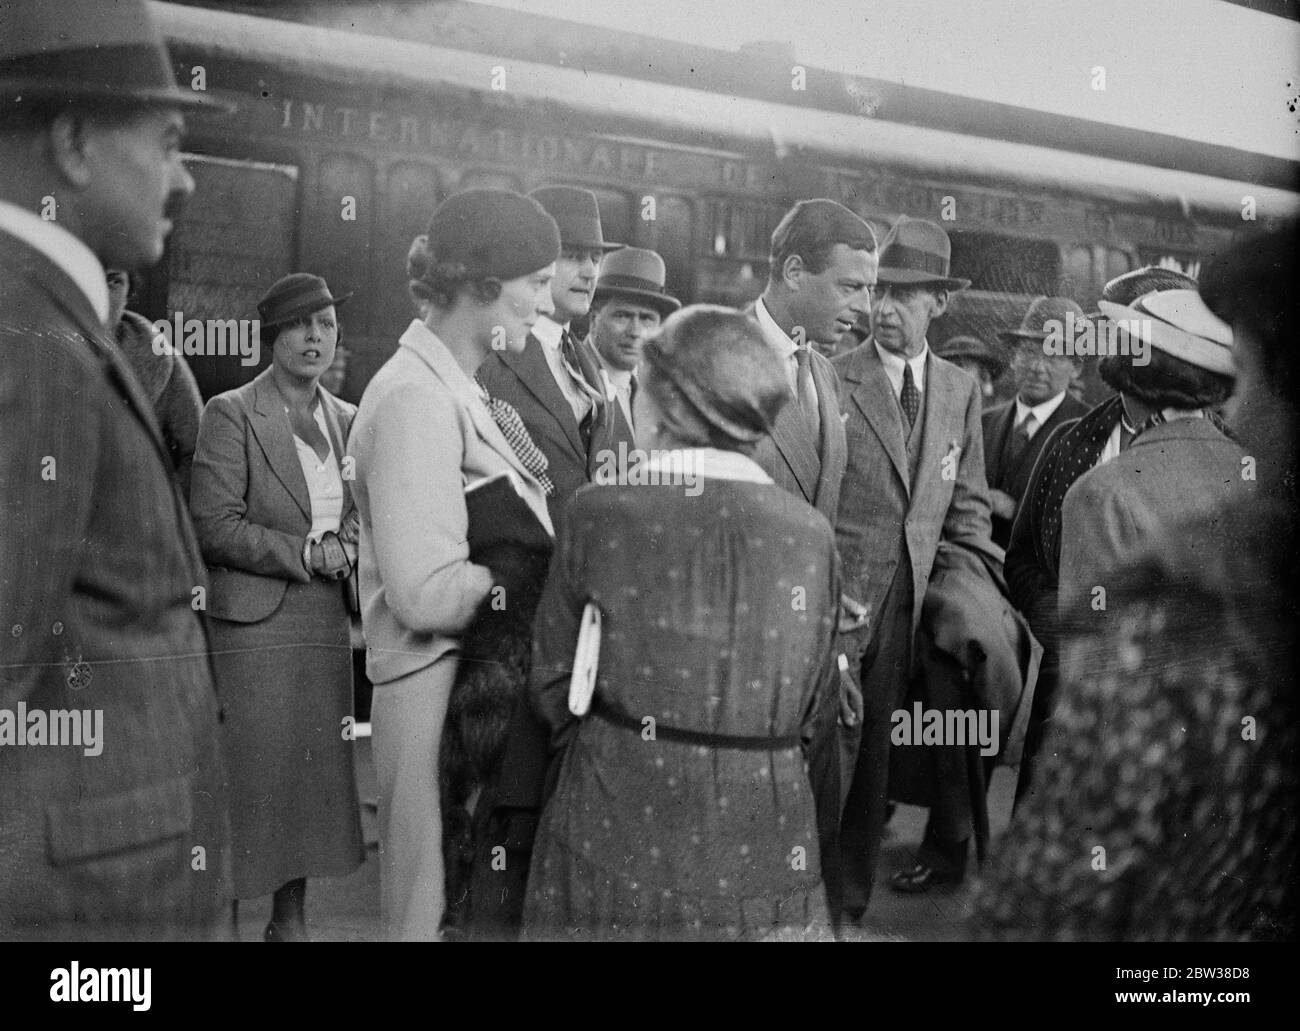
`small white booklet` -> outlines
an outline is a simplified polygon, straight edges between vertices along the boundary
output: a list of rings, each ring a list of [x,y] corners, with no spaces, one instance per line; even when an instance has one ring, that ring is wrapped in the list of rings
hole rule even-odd
[[[601,637],[601,612],[594,603],[588,602],[583,611],[575,652],[573,669],[569,688],[568,705],[570,712],[577,717],[583,717],[589,711],[596,683]]]

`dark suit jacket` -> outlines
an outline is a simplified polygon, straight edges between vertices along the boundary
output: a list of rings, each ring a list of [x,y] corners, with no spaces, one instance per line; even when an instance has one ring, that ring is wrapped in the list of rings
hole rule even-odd
[[[1046,443],[1058,426],[1079,417],[1088,411],[1088,406],[1067,394],[1052,415],[1039,427],[1018,459],[1008,464],[1003,462],[1004,452],[1014,427],[1017,401],[1013,398],[983,412],[982,419],[986,481],[989,488],[1003,491],[1019,502],[1024,495],[1034,466]],[[993,541],[1004,549],[1008,546],[1013,520],[993,515]]]
[[[57,937],[185,936],[215,925],[229,896],[229,853],[224,775],[217,749],[218,714],[202,624],[191,602],[206,579],[190,521],[148,398],[81,291],[52,261],[17,240],[0,233],[0,572],[0,711],[101,710],[103,723],[98,756],[77,747],[0,745],[0,937],[40,934]]]
[[[578,423],[547,362],[542,343],[530,333],[522,353],[500,351],[492,353],[480,367],[478,375],[489,394],[514,406],[536,444],[546,456],[549,464],[548,475],[556,489],[547,502],[553,525],[558,528],[563,510],[568,500],[578,488],[589,482],[600,463],[600,452],[608,450],[617,456],[620,440],[630,452],[635,446],[634,438],[617,402],[604,406],[593,427],[589,451],[584,448]],[[588,376],[589,380],[599,389],[599,379]]]
[[[983,437],[980,428],[981,399],[977,382],[954,365],[930,353],[926,369],[926,402],[916,483],[911,483],[900,407],[873,342],[869,341],[831,361],[840,376],[841,406],[845,410],[848,458],[835,525],[843,568],[844,593],[869,606],[873,626],[881,616],[881,608],[903,554],[910,565],[914,584],[913,633],[919,623],[925,591],[941,539],[989,557],[1000,566],[1003,553],[992,544],[988,494],[984,476]]]
[[[793,400],[783,407],[770,434],[761,440],[750,457],[782,488],[800,496],[834,525],[838,508],[841,485],[846,466],[845,434],[839,397],[840,383],[831,362],[813,348],[810,352],[810,367],[817,394],[821,431],[821,444],[819,452],[810,438],[797,404]],[[755,305],[751,304],[743,310],[752,317]]]
[[[211,398],[203,413],[193,466],[191,488],[191,511],[211,583],[208,611],[212,616],[237,622],[256,622],[274,613],[291,582],[308,583],[311,577],[302,561],[303,546],[311,525],[310,497],[283,402],[267,369],[246,385]],[[320,388],[325,420],[336,460],[342,462],[355,407]],[[344,476],[340,540],[357,543],[359,522],[350,487],[351,476]]]

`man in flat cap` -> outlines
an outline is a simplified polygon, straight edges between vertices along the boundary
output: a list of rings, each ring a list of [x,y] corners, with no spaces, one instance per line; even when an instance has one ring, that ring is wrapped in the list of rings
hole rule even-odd
[[[618,402],[620,415],[630,428],[633,422],[632,402],[637,390],[636,372],[644,342],[657,331],[662,320],[680,308],[680,302],[665,291],[666,270],[662,257],[653,250],[628,247],[609,253],[603,260],[597,280],[591,308],[591,330],[587,343],[599,365],[603,380]]]
[[[981,401],[978,384],[950,363],[932,354],[926,338],[931,321],[946,310],[950,293],[970,283],[950,276],[950,242],[939,225],[903,216],[881,245],[878,280],[872,296],[871,339],[832,362],[840,376],[841,405],[846,414],[848,462],[841,492],[836,527],[846,593],[868,609],[869,626],[844,638],[851,672],[861,683],[864,710],[860,728],[845,726],[845,751],[856,759],[847,794],[841,829],[845,916],[855,920],[865,912],[874,881],[886,811],[892,713],[900,707],[910,683],[916,634],[928,581],[941,541],[1000,564],[1000,554],[992,545],[980,423]],[[934,876],[926,867],[908,873],[924,883]]]
[[[0,938],[98,939],[185,938],[219,934],[228,926],[229,854],[224,778],[217,750],[218,712],[201,621],[205,569],[152,407],[105,324],[110,308],[104,268],[137,269],[159,261],[174,208],[195,186],[180,160],[183,111],[205,103],[175,85],[168,56],[143,0],[97,5],[18,0],[0,6],[0,359],[0,699]]]
[[[1029,306],[1018,328],[1001,334],[1003,339],[1011,348],[1011,370],[1017,386],[1017,396],[983,413],[985,468],[993,515],[993,541],[1004,549],[1008,546],[1014,516],[1040,453],[1057,426],[1082,416],[1089,408],[1068,393],[1074,371],[1082,366],[1082,358],[1075,355],[1073,345],[1059,353],[1044,344],[1055,331],[1058,339],[1066,327],[1082,327],[1085,320],[1083,309],[1068,297],[1039,297]]]

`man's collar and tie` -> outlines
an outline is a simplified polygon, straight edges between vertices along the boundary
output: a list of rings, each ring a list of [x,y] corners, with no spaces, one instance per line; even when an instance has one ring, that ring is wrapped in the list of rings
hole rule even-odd
[[[1063,391],[1053,397],[1036,405],[1028,405],[1018,395],[1015,401],[1015,428],[1024,432],[1027,440],[1031,440],[1035,434],[1052,416],[1064,401],[1067,392]]]
[[[591,383],[584,371],[584,364],[577,339],[569,328],[543,316],[539,318],[533,328],[533,334],[540,342],[549,367],[579,426],[585,445],[589,438],[592,418],[598,406],[604,402],[603,392]]]
[[[754,310],[764,338],[784,360],[787,374],[797,405],[815,443],[819,443],[821,430],[816,387],[812,372],[811,348],[806,342],[802,347],[796,344],[775,320],[761,297],[755,303]]]
[[[910,359],[904,359],[880,346],[878,342],[872,341],[894,393],[900,403],[909,432],[920,410],[922,394],[925,388],[926,367],[929,351],[928,342],[924,343],[921,353]]]

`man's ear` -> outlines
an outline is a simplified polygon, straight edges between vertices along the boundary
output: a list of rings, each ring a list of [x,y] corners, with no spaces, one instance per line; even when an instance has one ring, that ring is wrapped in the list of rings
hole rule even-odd
[[[942,315],[946,312],[949,301],[949,292],[945,289],[938,289],[933,292],[934,304],[933,309],[932,318],[936,318]]]
[[[91,164],[87,153],[88,119],[83,115],[73,111],[64,111],[55,117],[47,129],[46,138],[50,159],[65,180],[78,189],[85,189],[90,183],[92,176]]]
[[[781,282],[788,288],[796,291],[800,289],[802,275],[804,271],[804,264],[801,257],[797,254],[790,254],[785,258],[781,268]]]

